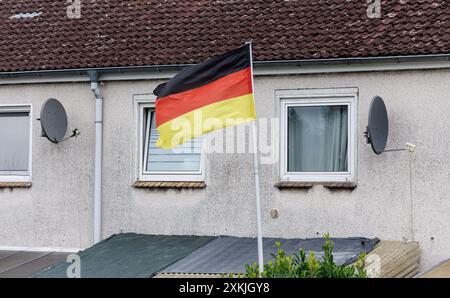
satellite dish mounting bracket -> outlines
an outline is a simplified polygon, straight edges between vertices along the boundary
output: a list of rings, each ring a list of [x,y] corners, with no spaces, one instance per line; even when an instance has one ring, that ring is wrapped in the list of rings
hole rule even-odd
[[[68,140],[74,137],[78,137],[81,133],[78,128],[76,128],[72,130],[72,134],[69,136],[65,138],[60,141],[55,140],[57,139],[52,139],[45,134],[45,132],[42,133],[42,137],[46,137],[49,141],[55,144],[58,144]],[[36,119],[39,120],[41,119]]]
[[[369,128],[370,127],[366,126],[366,131],[364,132],[364,136],[366,139],[366,143],[369,144],[371,143],[371,139],[370,135]]]

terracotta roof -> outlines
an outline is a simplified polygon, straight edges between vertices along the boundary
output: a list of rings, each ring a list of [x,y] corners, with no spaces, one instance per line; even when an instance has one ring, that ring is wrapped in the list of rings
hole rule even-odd
[[[194,1],[156,0],[81,0],[81,19],[71,19],[67,17],[67,1],[41,0],[0,0],[0,72],[58,69],[179,64],[195,63],[205,58],[241,45],[245,40],[254,39],[255,60],[260,61],[387,56],[426,54],[445,54],[450,52],[450,1],[428,0],[382,0],[382,18],[369,20],[366,13],[367,5],[365,0],[199,0]]]

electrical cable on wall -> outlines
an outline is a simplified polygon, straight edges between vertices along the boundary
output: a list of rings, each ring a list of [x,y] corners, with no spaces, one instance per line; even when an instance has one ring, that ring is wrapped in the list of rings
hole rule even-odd
[[[413,176],[412,167],[412,162],[413,154],[415,150],[416,146],[410,143],[406,143],[410,153],[409,156],[409,182],[410,202],[410,214],[411,234],[411,241],[415,241],[414,226],[414,211],[413,192],[413,188],[412,190],[413,184],[412,180]]]
[[[414,210],[412,185],[412,155],[415,151],[417,145],[407,142],[405,148],[393,149],[386,149],[389,131],[389,123],[387,110],[383,99],[379,96],[375,96],[372,100],[370,105],[367,129],[364,135],[367,139],[367,143],[370,144],[375,154],[379,155],[383,153],[390,152],[409,151],[410,154],[409,159],[409,187],[410,209],[410,237],[413,242],[415,238],[414,231]]]

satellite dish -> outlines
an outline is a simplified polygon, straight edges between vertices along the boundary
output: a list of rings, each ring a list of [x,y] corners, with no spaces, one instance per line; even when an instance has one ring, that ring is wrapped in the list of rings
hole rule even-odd
[[[43,106],[41,110],[40,118],[43,135],[53,143],[57,143],[61,142],[66,134],[68,123],[67,115],[63,106],[58,100],[51,98],[46,101]]]
[[[386,107],[382,98],[376,95],[372,100],[370,107],[369,114],[369,119],[367,129],[365,135],[367,139],[367,143],[370,143],[374,152],[378,155],[385,152],[385,148],[387,143],[389,128],[388,116]]]

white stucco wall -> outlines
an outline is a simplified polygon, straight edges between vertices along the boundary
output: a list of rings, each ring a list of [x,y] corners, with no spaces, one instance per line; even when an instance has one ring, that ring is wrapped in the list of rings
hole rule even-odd
[[[276,165],[263,165],[261,169],[261,192],[263,203],[263,230],[265,236],[290,237],[316,237],[328,231],[334,237],[362,236],[379,238],[385,240],[411,240],[411,212],[409,152],[395,152],[376,156],[365,142],[364,135],[370,101],[374,95],[381,95],[386,101],[390,118],[390,131],[389,148],[403,147],[407,140],[416,143],[417,150],[412,157],[412,190],[415,240],[419,241],[423,252],[422,269],[427,269],[450,256],[450,154],[447,135],[450,130],[450,70],[386,72],[257,77],[255,82],[258,117],[273,117],[278,115],[275,105],[274,89],[349,87],[359,87],[358,110],[358,187],[353,190],[329,190],[318,185],[309,190],[280,190],[274,186],[277,181]],[[134,167],[133,148],[135,124],[134,120],[133,94],[150,93],[160,81],[135,81],[131,82],[107,82],[101,87],[105,98],[104,120],[103,237],[120,232],[133,232],[153,234],[182,234],[255,236],[255,210],[252,169],[252,156],[248,154],[211,154],[206,157],[206,188],[199,190],[149,190],[133,188]],[[0,246],[88,247],[92,242],[93,222],[94,100],[87,83],[0,86],[0,104],[19,103],[32,103],[36,120],[43,102],[53,96],[64,104],[69,116],[70,128],[78,127],[82,133],[78,139],[55,145],[40,137],[39,123],[34,120],[33,139],[33,184],[31,189],[0,189]],[[276,220],[270,217],[271,208],[279,209],[280,216]]]

